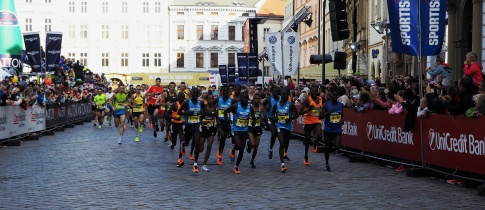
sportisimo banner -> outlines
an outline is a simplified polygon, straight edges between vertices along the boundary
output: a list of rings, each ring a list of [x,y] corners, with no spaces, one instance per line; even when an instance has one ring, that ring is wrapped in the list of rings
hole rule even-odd
[[[397,53],[401,53],[414,56],[418,56],[419,44],[418,11],[418,1],[414,0],[387,0],[388,4],[389,20],[391,34],[392,44],[392,51]]]
[[[247,81],[248,77],[248,53],[237,53],[238,72],[239,77],[239,81]]]
[[[234,65],[228,65],[228,85],[235,85],[235,78],[236,66]]]
[[[40,41],[39,33],[24,33],[23,37],[26,50],[25,49],[28,60],[28,63],[31,67],[33,72],[41,72],[41,67],[42,63],[41,62]]]
[[[291,32],[286,32],[283,36],[283,56],[284,54],[283,65],[284,75],[287,76],[292,76],[297,75],[298,71],[299,49],[299,44],[300,38],[299,33]]]
[[[421,8],[420,7],[421,33],[422,38],[421,42],[422,56],[432,56],[440,54],[442,48],[445,35],[446,4],[446,0],[420,0]]]
[[[256,82],[258,75],[258,55],[257,53],[250,53],[248,54],[249,68],[249,81],[254,84]]]
[[[221,80],[222,85],[227,85],[228,83],[227,65],[219,65],[219,72]]]
[[[281,33],[277,32],[273,32],[275,33],[266,33],[265,36],[265,43],[269,61],[274,73],[278,75],[282,75],[282,56],[281,37]]]
[[[61,52],[62,40],[62,33],[58,32],[48,32],[46,35],[46,72],[50,71],[53,68],[57,67],[59,64]]]

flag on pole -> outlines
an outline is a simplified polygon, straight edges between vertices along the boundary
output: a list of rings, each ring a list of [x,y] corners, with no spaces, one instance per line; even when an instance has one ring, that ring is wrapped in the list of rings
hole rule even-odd
[[[280,75],[282,74],[282,56],[281,37],[281,33],[277,32],[273,32],[275,33],[266,33],[265,36],[265,41],[268,58],[270,65],[273,70],[274,73]]]
[[[283,36],[283,54],[284,58],[283,61],[283,65],[284,75],[287,76],[293,76],[298,74],[299,68],[298,70],[299,52],[299,45],[300,37],[299,33],[293,32],[286,32]]]

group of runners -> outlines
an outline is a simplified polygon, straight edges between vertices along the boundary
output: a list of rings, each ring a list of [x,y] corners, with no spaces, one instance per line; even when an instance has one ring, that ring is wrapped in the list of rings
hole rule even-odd
[[[226,140],[231,139],[229,153],[230,160],[235,161],[234,174],[241,174],[239,167],[245,151],[252,154],[250,163],[252,168],[256,167],[255,160],[265,125],[271,133],[268,155],[269,159],[273,159],[273,148],[277,138],[279,142],[279,156],[281,164],[281,172],[286,172],[285,160],[291,160],[288,156],[288,148],[293,128],[293,121],[302,115],[304,119],[305,145],[304,166],[309,164],[308,152],[311,144],[313,152],[317,152],[317,144],[323,140],[325,141],[325,170],[330,173],[329,155],[333,147],[339,149],[343,120],[343,105],[337,100],[339,95],[336,90],[327,91],[327,101],[319,95],[321,90],[316,86],[310,87],[310,92],[303,102],[298,110],[292,102],[289,89],[276,86],[272,88],[270,96],[263,97],[255,91],[254,85],[250,85],[247,91],[242,91],[242,87],[238,85],[234,86],[234,91],[227,86],[222,86],[218,94],[195,88],[188,90],[185,83],[180,83],[177,91],[175,82],[171,82],[168,86],[168,90],[164,91],[161,84],[161,79],[157,78],[154,85],[149,88],[142,86],[131,86],[127,89],[122,83],[114,90],[109,89],[107,93],[98,90],[93,100],[93,109],[96,113],[94,125],[99,124],[98,128],[102,128],[105,113],[110,126],[112,116],[114,120],[115,127],[119,129],[119,137],[118,144],[122,144],[123,137],[128,122],[136,133],[135,142],[139,142],[139,135],[145,127],[153,128],[153,137],[158,137],[157,132],[163,131],[165,143],[170,141],[170,148],[179,152],[177,167],[185,166],[184,158],[187,153],[186,149],[190,144],[189,159],[194,161],[192,169],[195,174],[199,172],[198,162],[200,153],[206,150],[201,171],[209,172],[207,162],[211,154],[212,146],[216,135],[219,142],[216,153],[217,163],[222,166]],[[325,126],[322,130],[322,120]]]

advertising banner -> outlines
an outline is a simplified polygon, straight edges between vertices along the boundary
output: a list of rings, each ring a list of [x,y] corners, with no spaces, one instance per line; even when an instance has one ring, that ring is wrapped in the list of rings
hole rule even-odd
[[[249,81],[254,84],[257,80],[258,74],[259,73],[258,68],[258,63],[259,65],[258,58],[258,54],[256,53],[250,53],[248,54],[249,68],[249,73],[248,78],[249,76]]]
[[[12,124],[12,117],[10,113],[11,113],[11,106],[1,106],[0,109],[0,139],[5,139],[10,137],[10,128]]]
[[[274,74],[281,75],[283,71],[282,70],[282,54],[281,37],[281,33],[277,32],[273,32],[275,33],[266,33],[265,36],[265,40],[266,48],[270,65],[273,70]]]
[[[283,54],[284,58],[283,61],[283,65],[284,75],[287,76],[293,76],[298,74],[299,49],[300,37],[299,33],[293,32],[286,32],[283,36]]]
[[[235,80],[236,66],[234,65],[228,65],[228,85],[235,85]]]
[[[52,69],[58,66],[59,64],[61,52],[62,42],[62,33],[58,32],[47,32],[46,37],[46,72],[48,72]]]
[[[15,0],[2,0],[0,3],[0,64],[0,68],[14,68],[18,71],[21,67],[21,53],[23,49],[22,34],[19,25],[19,21],[16,13],[15,4]]]
[[[423,1],[397,0],[387,0],[388,5],[389,21],[391,34],[392,44],[392,51],[396,53],[401,53],[413,56],[418,56],[419,44],[418,6],[419,2]]]
[[[41,55],[40,40],[39,33],[24,33],[23,37],[26,50],[25,49],[26,55],[28,59],[28,63],[31,67],[33,72],[37,72],[40,73],[41,71],[41,64],[42,66],[41,59],[42,61]]]
[[[36,132],[41,131],[46,129],[46,110],[44,107],[36,106],[35,108],[31,107],[29,107],[29,109],[25,112],[27,112],[31,115],[28,117],[29,123],[28,129],[29,127],[28,132]]]
[[[12,117],[10,119],[12,123],[11,125],[10,123],[10,136],[15,136],[25,134],[29,132],[30,114],[29,112],[28,115],[25,110],[18,106],[11,106],[13,107],[9,107],[9,113],[10,113]]]
[[[446,21],[446,0],[432,0],[424,1],[419,1],[421,5],[420,9],[421,31],[421,44],[422,56],[434,56],[440,54],[442,50],[443,42],[445,37]]]
[[[239,80],[240,81],[247,81],[248,79],[248,53],[237,53],[238,72]]]
[[[57,104],[46,104],[46,128],[48,128],[49,129],[57,126],[57,119],[56,117],[58,106]]]
[[[227,65],[219,65],[219,72],[221,80],[222,85],[228,85],[228,78],[227,69]]]

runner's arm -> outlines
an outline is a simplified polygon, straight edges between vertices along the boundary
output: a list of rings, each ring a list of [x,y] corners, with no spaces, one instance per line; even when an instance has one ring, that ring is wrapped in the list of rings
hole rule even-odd
[[[177,112],[178,115],[190,115],[193,113],[190,111],[184,112],[184,110],[186,110],[189,106],[188,107],[188,102],[187,100],[183,102],[180,108]]]
[[[293,119],[291,120],[294,120],[298,118],[300,116],[297,110],[295,105],[292,103],[290,105],[290,111],[292,111],[294,115],[293,114]]]
[[[329,116],[330,114],[330,112],[329,114],[327,109],[328,105],[328,102],[325,102],[322,107],[318,119],[321,120]]]
[[[225,119],[229,119],[228,114],[231,113],[235,113],[237,110],[237,104],[234,104],[232,105],[228,108],[225,110],[224,111],[224,117]]]

